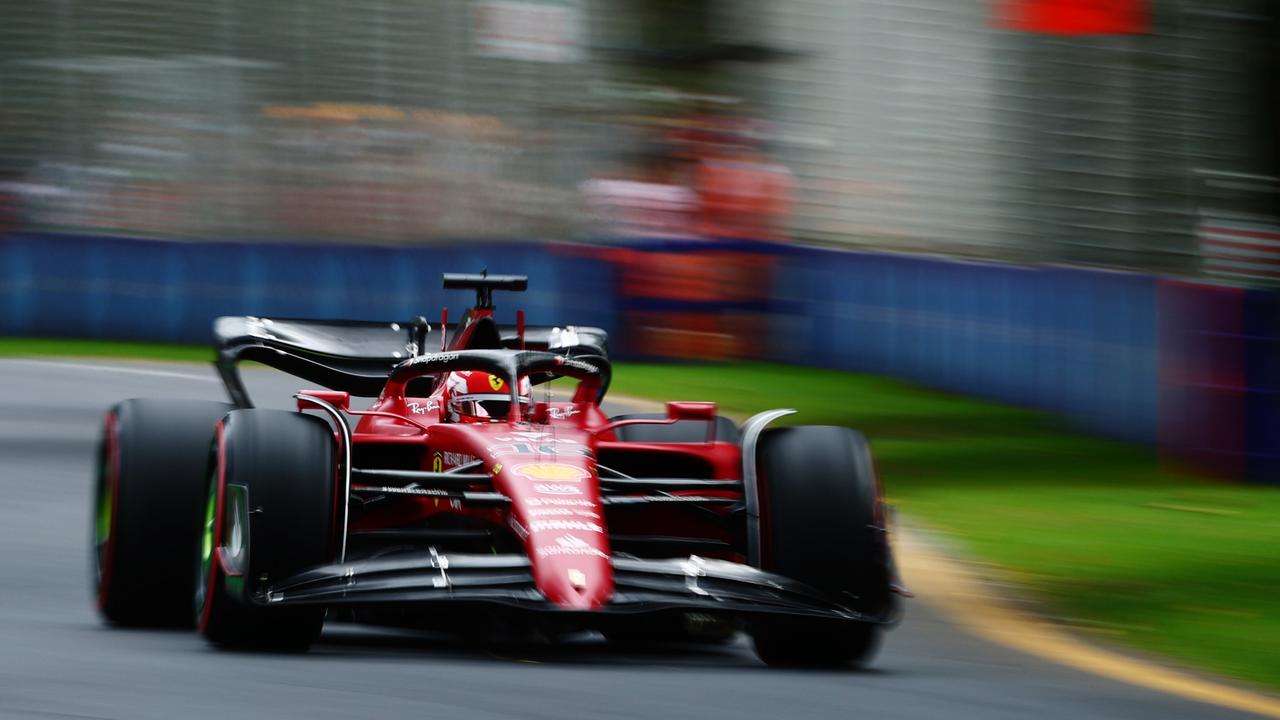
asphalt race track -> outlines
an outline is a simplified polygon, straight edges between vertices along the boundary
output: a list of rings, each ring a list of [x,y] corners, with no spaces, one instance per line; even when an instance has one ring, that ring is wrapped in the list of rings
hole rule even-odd
[[[91,459],[102,412],[119,399],[148,396],[224,399],[212,369],[195,365],[81,361],[0,360],[0,657],[0,718],[102,718],[175,720],[193,718],[556,718],[731,718],[735,720],[831,718],[1131,718],[1220,718],[1248,717],[1073,671],[974,639],[939,618],[922,598],[910,602],[906,622],[890,634],[872,670],[859,672],[775,671],[758,663],[744,639],[723,647],[696,647],[644,652],[614,650],[594,636],[555,645],[468,647],[440,637],[331,625],[309,655],[265,655],[217,651],[191,632],[113,629],[101,623],[92,606],[89,563]],[[273,372],[250,370],[245,379],[259,404],[285,406],[298,381]]]

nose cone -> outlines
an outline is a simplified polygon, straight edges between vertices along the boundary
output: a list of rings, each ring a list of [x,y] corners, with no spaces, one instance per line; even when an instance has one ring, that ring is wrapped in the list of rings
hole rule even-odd
[[[611,597],[613,590],[612,568],[606,557],[580,555],[575,556],[535,559],[534,574],[536,583],[547,599],[566,610],[592,610],[600,608]]]
[[[511,433],[495,439],[511,445],[497,447],[499,463],[491,469],[496,486],[512,500],[510,520],[514,531],[524,542],[531,564],[536,585],[549,601],[566,610],[595,610],[607,603],[615,590],[607,531],[593,462],[586,450],[585,436],[580,438],[566,431],[551,439],[535,433]]]

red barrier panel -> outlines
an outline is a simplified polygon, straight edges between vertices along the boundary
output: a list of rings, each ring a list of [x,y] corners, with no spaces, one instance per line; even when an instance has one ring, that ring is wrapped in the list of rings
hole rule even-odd
[[[663,247],[618,249],[613,254],[621,296],[624,325],[627,329],[624,352],[631,355],[657,358],[719,360],[760,356],[760,344],[766,324],[760,309],[772,295],[773,256],[708,244],[677,249]]]
[[[996,0],[994,6],[995,24],[1003,28],[1027,32],[1066,35],[1095,34],[1133,34],[1149,32],[1149,13],[1146,0],[1014,0]]]
[[[1160,324],[1159,443],[1163,455],[1177,457],[1233,478],[1243,478],[1246,470],[1246,437],[1245,416],[1248,387],[1245,360],[1244,306],[1245,290],[1167,279],[1160,281],[1158,295]]]

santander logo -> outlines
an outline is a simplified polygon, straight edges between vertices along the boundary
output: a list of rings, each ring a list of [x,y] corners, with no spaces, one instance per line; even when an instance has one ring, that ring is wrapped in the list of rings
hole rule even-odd
[[[539,558],[558,556],[596,557],[608,560],[608,555],[581,538],[568,534],[564,534],[555,538],[555,544],[538,547],[536,553]]]

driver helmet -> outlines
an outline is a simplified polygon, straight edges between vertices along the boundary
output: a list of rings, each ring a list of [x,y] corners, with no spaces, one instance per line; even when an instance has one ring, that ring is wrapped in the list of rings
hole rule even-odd
[[[446,380],[443,401],[448,420],[459,422],[492,422],[505,420],[509,413],[511,397],[507,382],[502,377],[479,371],[461,371],[451,373]],[[518,395],[522,416],[528,415],[530,409],[531,385],[527,377],[520,380]]]

